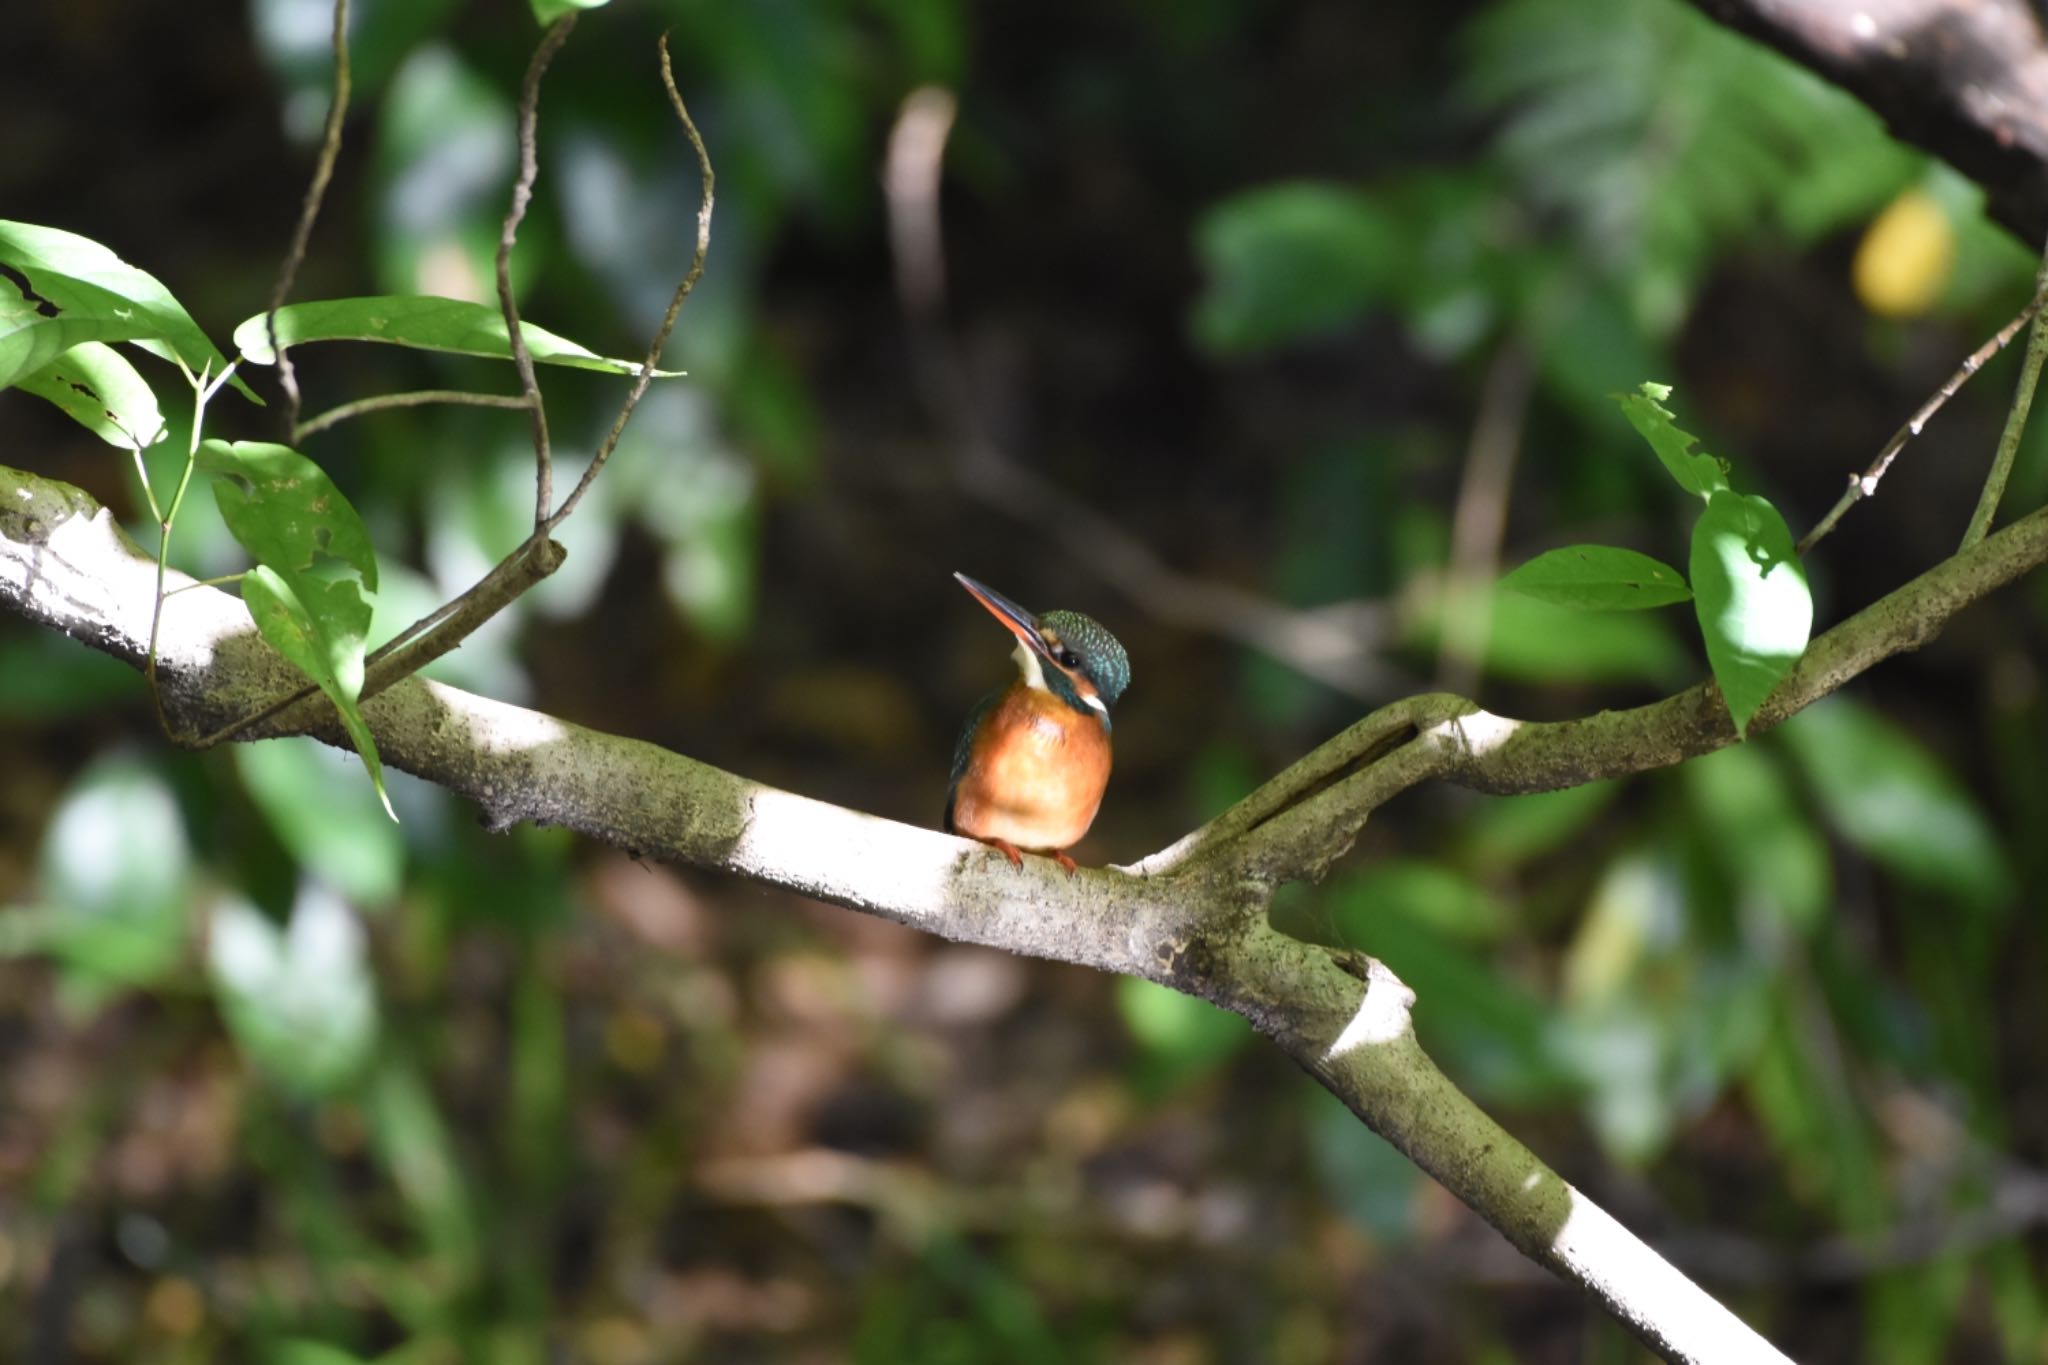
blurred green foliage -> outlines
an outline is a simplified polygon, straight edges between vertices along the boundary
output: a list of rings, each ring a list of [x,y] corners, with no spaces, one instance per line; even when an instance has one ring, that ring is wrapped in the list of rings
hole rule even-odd
[[[1444,577],[1470,425],[1503,354],[1525,355],[1530,376],[1500,567],[1591,535],[1682,563],[1671,492],[1611,396],[1674,377],[1712,445],[1806,525],[1888,430],[2025,291],[2028,255],[1983,222],[1967,185],[1888,140],[1871,114],[1673,1],[1497,0],[1464,16],[1143,4],[1084,14],[929,0],[669,1],[583,15],[541,101],[541,187],[513,264],[527,309],[602,355],[634,355],[689,258],[697,185],[653,80],[652,33],[671,25],[680,83],[720,165],[715,247],[657,387],[564,539],[564,571],[429,674],[667,742],[783,784],[911,818],[935,803],[953,714],[997,648],[925,619],[956,553],[1011,560],[1018,592],[1106,596],[1100,580],[936,488],[889,294],[878,162],[898,102],[923,80],[961,92],[947,188],[956,289],[997,429],[1171,557],[1302,606],[1364,598],[1387,606],[1386,662],[1418,687],[1476,615],[1476,687],[1504,713],[1569,715],[1642,701],[1705,675],[1695,639],[1649,613],[1585,614]],[[0,1194],[0,1356],[55,1313],[79,1359],[355,1362],[728,1359],[1301,1361],[1621,1358],[1574,1300],[1501,1289],[1474,1227],[1400,1157],[1213,1007],[1154,987],[973,956],[525,830],[493,837],[446,794],[394,775],[395,826],[346,756],[299,741],[170,754],[131,675],[82,648],[18,632],[0,635],[0,932],[10,997]],[[1379,954],[1416,990],[1423,1042],[1508,1124],[1808,1360],[2033,1359],[2048,1316],[2038,1227],[1978,1220],[2048,1149],[2023,1079],[2047,1064],[2031,985],[2043,964],[2039,644],[2048,602],[2039,586],[1945,665],[1904,664],[1748,743],[1663,774],[1533,797],[1418,794],[1376,815],[1355,857],[1275,908],[1282,930]],[[512,98],[535,31],[525,8],[357,0],[351,27],[359,116],[300,298],[426,292],[484,300],[513,157]],[[378,547],[373,643],[470,583],[531,527],[531,463],[519,414],[422,408],[377,415],[306,442]],[[1358,710],[1275,664],[1142,623],[1102,843],[1121,860],[1212,815]],[[326,106],[325,3],[255,0],[235,117],[271,109],[294,154],[235,170],[288,203]],[[1925,319],[1868,317],[1842,280],[1855,232],[1908,189],[1946,214],[1957,262]],[[99,235],[222,327],[260,307],[283,231],[177,272],[170,214]],[[297,352],[310,413],[371,391],[506,384],[486,359],[325,346]],[[1873,552],[1842,532],[1813,572],[1821,626],[1911,574],[1925,542],[1909,517]],[[544,377],[559,449],[589,451],[618,401],[615,378],[556,370]],[[178,529],[178,562],[203,575],[243,566],[209,499],[194,499]],[[78,479],[117,498],[129,473],[96,444]],[[159,386],[166,450],[183,450],[190,405]],[[2003,397],[1978,385],[1956,407],[1980,428]],[[2048,491],[2037,438],[2012,496]]]

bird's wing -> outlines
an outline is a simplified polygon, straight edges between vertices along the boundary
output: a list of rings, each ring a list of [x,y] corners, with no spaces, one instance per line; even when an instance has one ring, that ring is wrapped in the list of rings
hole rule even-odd
[[[952,763],[944,812],[942,819],[942,828],[953,833],[953,809],[958,786],[970,760],[974,737],[984,719],[1003,694],[999,689],[982,698],[971,713],[958,740]]]

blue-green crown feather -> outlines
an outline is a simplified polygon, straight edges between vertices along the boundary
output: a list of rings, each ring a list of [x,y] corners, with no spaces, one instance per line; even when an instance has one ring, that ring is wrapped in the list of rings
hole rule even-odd
[[[1105,705],[1113,706],[1130,682],[1130,669],[1126,652],[1114,636],[1090,617],[1074,611],[1054,610],[1045,613],[1039,618],[1078,659],[1078,669],[1095,687]]]

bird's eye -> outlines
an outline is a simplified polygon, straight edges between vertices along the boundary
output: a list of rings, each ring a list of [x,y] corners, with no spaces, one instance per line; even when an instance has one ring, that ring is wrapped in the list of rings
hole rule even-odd
[[[1071,650],[1062,650],[1057,658],[1061,665],[1068,668],[1074,668],[1078,666],[1079,662],[1078,656]]]

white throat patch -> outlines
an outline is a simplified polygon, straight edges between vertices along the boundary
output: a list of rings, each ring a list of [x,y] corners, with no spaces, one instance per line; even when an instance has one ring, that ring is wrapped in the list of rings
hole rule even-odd
[[[1028,687],[1042,691],[1050,691],[1046,682],[1041,657],[1020,639],[1011,653],[1018,666],[1023,680]],[[1099,696],[1092,693],[1080,693],[1080,701],[1106,719],[1109,713],[1107,705]]]
[[[1017,663],[1023,679],[1030,688],[1042,691],[1049,691],[1044,676],[1041,661],[1038,655],[1020,637],[1013,651],[1013,657]]]

